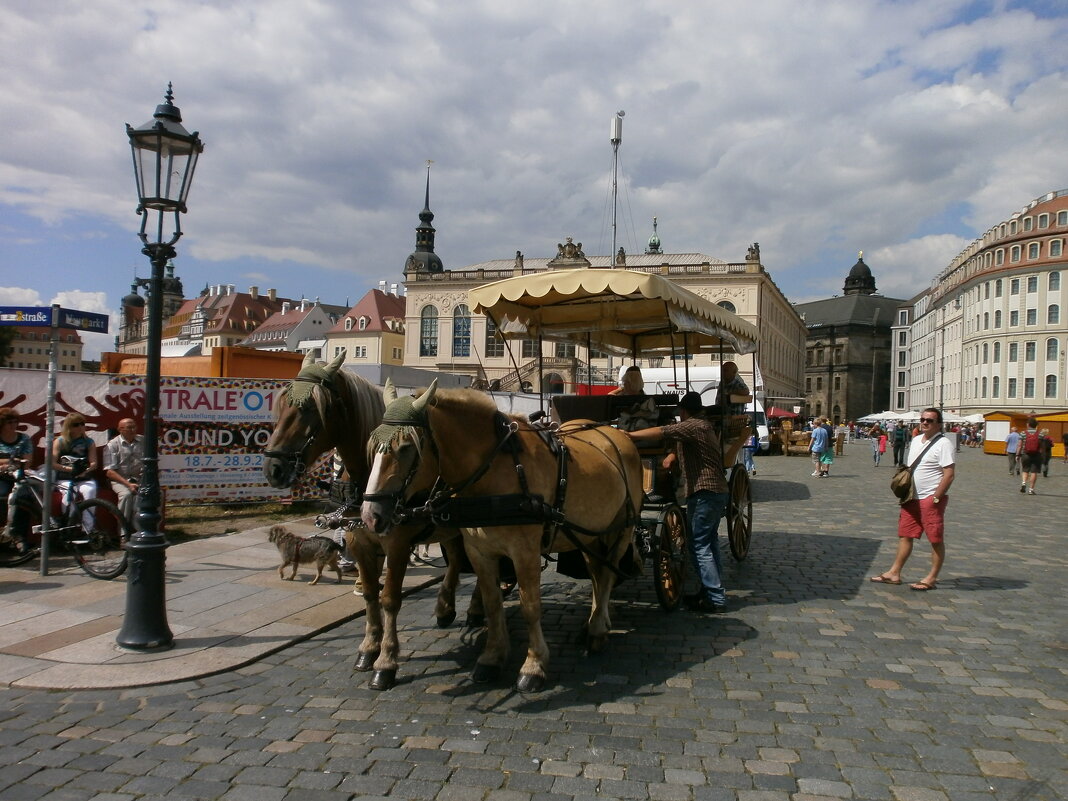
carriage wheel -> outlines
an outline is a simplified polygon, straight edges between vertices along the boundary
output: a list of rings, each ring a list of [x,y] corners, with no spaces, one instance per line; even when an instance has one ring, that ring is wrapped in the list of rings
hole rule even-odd
[[[670,503],[661,512],[656,524],[657,535],[652,555],[653,561],[655,587],[658,600],[664,610],[669,612],[677,609],[682,597],[686,566],[686,549],[689,534],[687,520],[684,512],[678,504]]]
[[[752,529],[752,510],[751,487],[747,470],[741,465],[736,465],[732,468],[729,480],[729,493],[727,513],[727,521],[728,537],[731,553],[736,560],[740,561],[746,558],[750,545]]]

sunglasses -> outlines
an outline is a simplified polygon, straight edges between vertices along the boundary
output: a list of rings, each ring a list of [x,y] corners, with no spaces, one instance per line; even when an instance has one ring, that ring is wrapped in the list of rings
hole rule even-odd
[[[936,418],[921,418],[920,421],[922,423],[937,424],[937,421],[938,422]]]

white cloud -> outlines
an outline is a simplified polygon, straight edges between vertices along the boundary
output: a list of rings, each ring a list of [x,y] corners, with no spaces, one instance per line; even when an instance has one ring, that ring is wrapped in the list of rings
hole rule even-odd
[[[940,237],[967,240],[1065,179],[1055,171],[1068,144],[1066,16],[1039,18],[1024,6],[982,13],[970,2],[826,2],[818,12],[790,0],[743,4],[679,4],[661,7],[633,0],[535,4],[404,2],[388,5],[270,0],[200,3],[99,0],[93,3],[27,4],[6,11],[0,34],[0,112],[11,124],[0,160],[0,203],[60,229],[91,210],[100,227],[135,228],[125,121],[137,126],[148,119],[169,79],[188,128],[199,130],[207,146],[193,188],[178,267],[188,288],[246,276],[290,296],[354,297],[380,279],[399,280],[423,200],[423,160],[433,158],[432,195],[438,250],[448,268],[513,254],[550,255],[555,242],[571,234],[591,252],[608,253],[609,122],[616,109],[625,108],[622,243],[630,251],[643,247],[656,213],[665,247],[739,261],[756,240],[778,283],[792,297],[822,285],[838,291],[858,248],[867,251],[881,289],[909,262],[907,287],[945,267]],[[113,257],[116,275],[100,276],[100,288],[119,298],[137,250],[126,240]],[[66,267],[40,279],[50,294]]]

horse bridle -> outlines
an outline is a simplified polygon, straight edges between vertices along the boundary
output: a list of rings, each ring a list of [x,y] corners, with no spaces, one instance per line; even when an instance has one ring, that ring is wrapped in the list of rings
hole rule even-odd
[[[307,471],[307,465],[303,460],[303,454],[320,433],[322,429],[322,422],[321,415],[316,415],[317,421],[310,428],[310,432],[305,442],[298,450],[286,450],[266,449],[262,452],[265,457],[281,460],[288,465],[292,465],[296,478],[301,476]],[[311,377],[302,377],[298,375],[293,381],[315,384],[331,392],[337,393],[330,380]],[[298,404],[298,414],[300,408]]]

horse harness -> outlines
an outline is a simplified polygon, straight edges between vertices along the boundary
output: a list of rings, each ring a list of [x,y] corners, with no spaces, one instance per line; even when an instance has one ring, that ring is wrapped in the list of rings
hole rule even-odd
[[[336,395],[336,389],[333,383],[332,377],[320,368],[314,370],[304,369],[302,373],[295,377],[286,391],[291,393],[291,403],[299,408],[303,407],[310,398],[311,389],[315,386],[319,386]],[[307,466],[303,460],[303,454],[319,434],[321,430],[321,421],[317,419],[316,423],[311,426],[309,435],[303,444],[296,450],[281,450],[271,449],[262,451],[265,457],[278,459],[293,465],[296,476],[301,476],[306,472]],[[312,385],[305,390],[296,388],[297,382]],[[293,395],[298,395],[297,399],[293,399]],[[312,374],[305,375],[305,371]]]
[[[599,538],[616,529],[594,531],[569,521],[564,513],[568,483],[569,450],[556,426],[534,425],[530,428],[555,457],[557,466],[555,504],[547,503],[542,495],[531,492],[525,469],[520,457],[524,447],[517,436],[520,424],[497,411],[493,417],[496,445],[475,471],[455,486],[448,486],[439,474],[423,506],[401,507],[400,502],[417,469],[417,462],[413,464],[400,488],[391,493],[366,493],[365,501],[394,500],[397,504],[393,522],[400,523],[429,519],[433,525],[466,528],[541,524],[543,529],[541,547],[543,552],[548,551],[554,531],[560,530],[577,550],[607,567],[619,577],[625,576],[616,567],[587,547],[576,535]],[[511,456],[521,493],[468,497],[461,497],[461,493],[479,481],[490,470],[495,459],[502,452]],[[427,429],[429,442],[437,457],[438,449],[427,420],[423,419],[383,420],[383,425],[413,426]],[[624,526],[637,522],[627,486],[627,517]],[[583,429],[596,429],[592,423]]]

